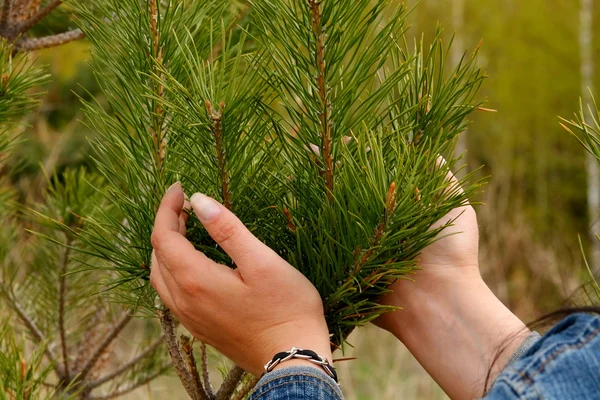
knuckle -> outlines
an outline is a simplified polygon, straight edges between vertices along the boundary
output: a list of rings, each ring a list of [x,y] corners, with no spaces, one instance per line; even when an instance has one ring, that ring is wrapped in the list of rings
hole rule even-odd
[[[201,286],[197,281],[191,280],[184,280],[186,281],[179,282],[179,288],[182,294],[183,294],[187,296],[193,296],[198,294],[201,290]]]
[[[220,224],[213,232],[212,236],[214,240],[218,243],[222,243],[227,242],[238,235],[240,231],[240,226],[232,221],[228,221],[228,222]]]

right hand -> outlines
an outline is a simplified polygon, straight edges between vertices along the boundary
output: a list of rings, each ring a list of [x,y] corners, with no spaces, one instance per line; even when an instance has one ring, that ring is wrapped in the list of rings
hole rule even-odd
[[[263,366],[277,353],[296,347],[312,350],[331,361],[330,341],[321,299],[315,287],[299,272],[253,235],[234,214],[212,198],[199,194],[192,196],[190,203],[205,228],[222,249],[228,253],[237,266],[235,270],[212,261],[196,249],[185,237],[184,194],[180,184],[175,184],[166,193],[158,210],[152,235],[152,242],[154,249],[151,273],[151,283],[167,306],[196,338],[214,347],[244,369],[258,376],[263,372]],[[319,368],[310,362],[302,360],[291,360],[282,364],[283,367],[299,364]]]

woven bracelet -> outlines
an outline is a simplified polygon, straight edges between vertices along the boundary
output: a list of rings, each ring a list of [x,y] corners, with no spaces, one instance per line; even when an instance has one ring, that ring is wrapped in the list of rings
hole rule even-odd
[[[264,367],[265,373],[271,372],[278,365],[283,362],[293,359],[300,359],[308,361],[323,368],[326,374],[339,384],[337,374],[333,366],[329,364],[328,360],[313,351],[296,348],[294,346],[290,351],[277,353]]]

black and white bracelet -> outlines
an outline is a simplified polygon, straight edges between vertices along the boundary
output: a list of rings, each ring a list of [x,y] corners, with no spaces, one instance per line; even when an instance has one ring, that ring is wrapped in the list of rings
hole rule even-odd
[[[296,348],[294,346],[290,351],[277,353],[264,367],[265,373],[271,372],[278,365],[283,362],[293,359],[300,359],[305,360],[322,367],[326,374],[339,384],[337,374],[333,366],[329,364],[328,360],[313,351]]]

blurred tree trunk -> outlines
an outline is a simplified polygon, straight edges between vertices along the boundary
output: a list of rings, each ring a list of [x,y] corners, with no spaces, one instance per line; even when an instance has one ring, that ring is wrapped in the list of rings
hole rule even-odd
[[[464,28],[465,0],[452,0],[452,26],[455,32],[454,42],[451,48],[451,61],[453,69],[461,60],[465,51]],[[455,152],[456,156],[464,154],[467,149],[467,144],[468,132],[466,129],[460,136],[459,134]],[[466,153],[464,161],[467,162]],[[468,170],[468,162],[466,171]]]
[[[581,95],[584,106],[585,119],[591,118],[588,107],[592,104],[591,94],[594,90],[594,67],[592,43],[593,35],[593,8],[594,4],[593,0],[581,0],[580,7],[580,46],[581,68]],[[600,272],[600,243],[596,238],[596,233],[600,233],[599,225],[600,213],[600,167],[596,159],[590,153],[586,153],[586,166],[588,178],[587,192],[589,224],[589,233],[591,240],[590,264],[594,273]]]

